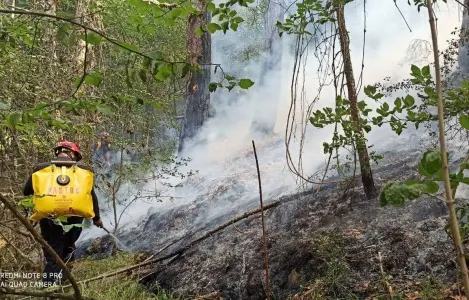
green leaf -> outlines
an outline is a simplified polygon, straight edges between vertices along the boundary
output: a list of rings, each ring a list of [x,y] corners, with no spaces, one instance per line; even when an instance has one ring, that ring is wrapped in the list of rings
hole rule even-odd
[[[157,74],[153,77],[156,79],[160,81],[164,81],[171,76],[172,73],[170,69],[166,66],[164,66],[159,69]]]
[[[212,12],[214,11],[216,7],[214,3],[213,2],[209,2],[207,5],[207,9],[208,11],[212,11]]]
[[[241,79],[239,82],[239,86],[244,89],[247,89],[254,85],[254,82],[249,79]]]
[[[236,17],[234,17],[231,21],[231,22],[240,23],[244,21],[244,19],[242,17],[238,16]]]
[[[57,216],[55,219],[56,222],[64,223],[67,222],[67,217],[63,216]]]
[[[439,185],[436,182],[432,181],[427,183],[426,182],[427,188],[427,193],[432,194],[433,194],[437,193],[439,189]]]
[[[237,31],[238,27],[238,23],[232,22],[230,23],[230,27],[233,31]]]
[[[187,75],[190,70],[191,66],[190,64],[185,64],[182,70],[182,73],[181,78],[183,78]]]
[[[102,81],[103,77],[102,78],[102,73],[98,72],[94,72],[90,74],[87,74],[84,80],[84,83],[89,84],[95,86],[99,86]]]
[[[407,95],[404,99],[404,103],[406,107],[410,107],[414,105],[415,101],[413,97],[409,95]]]
[[[430,75],[430,68],[428,64],[426,67],[425,65],[422,69],[422,75],[425,77],[429,77]]]
[[[408,180],[404,184],[400,184],[393,182],[387,183],[384,187],[380,195],[380,202],[381,206],[391,205],[398,206],[402,205],[408,200],[413,200],[417,199],[420,195],[425,194],[433,194],[437,192],[439,188],[438,184],[434,182],[423,182],[412,180]]]
[[[109,106],[103,105],[99,105],[97,108],[97,110],[105,115],[111,116],[112,114],[113,116],[113,112],[112,110]]]
[[[103,38],[99,35],[93,33],[89,33],[85,35],[83,35],[85,34],[77,36],[82,40],[92,45],[96,45],[100,44],[103,40]]]
[[[13,128],[19,123],[21,118],[21,114],[19,113],[11,113],[7,118],[5,122],[6,125],[12,128]]]
[[[0,110],[7,110],[9,109],[9,105],[5,103],[1,102],[0,103]]]
[[[211,92],[215,92],[218,86],[218,84],[214,82],[213,82],[209,84],[209,91]]]
[[[29,208],[33,208],[35,206],[33,201],[32,197],[27,197],[29,198],[22,199],[18,204],[24,207]]]
[[[365,93],[368,97],[373,98],[373,96],[376,92],[376,87],[374,86],[369,85],[365,87],[364,90]]]
[[[417,66],[412,64],[411,67],[412,75],[420,76],[421,75],[421,71],[420,70]]]
[[[82,228],[86,226],[85,224],[71,224],[69,225],[63,225],[63,228],[64,232],[68,232],[69,231],[74,227],[78,227]]]
[[[431,150],[425,152],[421,161],[419,164],[419,170],[424,170],[425,174],[421,175],[428,177],[426,174],[433,175],[435,174],[442,169],[442,165],[441,156],[439,151]]]
[[[469,130],[469,116],[465,115],[460,115],[459,120],[460,124],[464,129]]]
[[[214,33],[218,30],[221,30],[222,28],[219,24],[215,23],[211,23],[207,25],[207,28],[209,32],[213,34]]]
[[[198,26],[195,30],[195,35],[200,37],[201,36],[203,35],[203,32],[201,28],[199,27]]]

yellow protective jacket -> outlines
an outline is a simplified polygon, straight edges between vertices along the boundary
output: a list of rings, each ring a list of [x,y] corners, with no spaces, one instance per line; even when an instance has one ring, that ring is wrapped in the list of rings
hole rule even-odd
[[[65,176],[62,176],[62,169],[63,165],[58,162],[54,165],[50,162],[46,162],[35,167],[33,172],[24,185],[24,196],[33,196],[33,201],[35,205],[33,209],[34,214],[30,218],[31,220],[38,221],[44,218],[55,216],[66,216],[73,223],[81,223],[83,218],[96,220],[100,219],[98,200],[94,190],[94,175],[92,169],[80,164],[65,167]],[[56,161],[72,161],[68,158],[57,158]]]

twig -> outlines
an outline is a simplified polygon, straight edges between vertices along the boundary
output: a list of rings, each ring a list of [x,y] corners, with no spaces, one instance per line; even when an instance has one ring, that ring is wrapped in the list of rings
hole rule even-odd
[[[262,197],[262,189],[260,173],[257,155],[254,140],[252,140],[253,149],[254,153],[257,171],[259,188],[261,212],[262,230],[264,246],[264,261],[266,273],[266,283],[267,295],[267,299],[270,300],[270,291],[269,272],[268,253],[267,234],[265,228],[264,213]]]
[[[0,200],[17,218],[27,229],[31,233],[35,239],[37,241],[45,248],[47,252],[49,252],[54,259],[64,272],[66,278],[68,278],[72,285],[75,293],[75,299],[82,300],[81,292],[75,280],[71,274],[68,268],[62,260],[54,250],[38,233],[32,226],[25,217],[22,216],[18,211],[15,206],[11,204],[9,200],[8,200],[0,193]]]
[[[6,228],[11,230],[12,231],[24,236],[24,237],[31,238],[32,238],[31,234],[30,233],[26,233],[19,230],[6,225],[4,223],[0,223],[0,226],[2,226]]]
[[[77,299],[75,295],[70,295],[53,292],[48,292],[26,291],[19,291],[6,287],[1,287],[0,290],[0,296],[9,294],[12,295],[20,295],[32,297],[48,297],[53,298],[75,300]],[[85,297],[81,296],[79,297],[83,300],[96,300],[95,298],[89,297]]]
[[[10,241],[6,236],[1,233],[0,234],[0,235],[7,243],[9,245],[22,257],[27,261],[28,265],[36,269],[40,268],[40,266],[32,261],[28,256],[24,253]]]
[[[381,252],[378,252],[379,265],[381,274],[383,278],[384,282],[387,287],[389,295],[392,299],[393,295],[393,291],[392,287],[389,282],[383,268]]]
[[[240,216],[227,222],[220,226],[208,232],[201,237],[191,242],[187,245],[169,254],[162,257],[149,260],[148,259],[141,263],[112,272],[104,274],[88,279],[78,282],[83,284],[89,282],[114,276],[145,266],[157,263],[173,257],[177,255],[180,256],[186,250],[190,248],[196,244],[210,237],[217,232],[235,223],[261,212],[261,209],[258,209],[248,212],[247,212]],[[263,211],[273,208],[283,203],[281,201],[277,201],[263,207]],[[66,285],[59,288],[67,288],[72,285]]]

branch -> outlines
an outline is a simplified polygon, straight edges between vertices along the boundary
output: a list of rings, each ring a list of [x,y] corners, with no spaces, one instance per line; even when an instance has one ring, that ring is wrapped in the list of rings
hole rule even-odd
[[[253,149],[254,153],[257,170],[259,187],[261,216],[262,224],[262,231],[264,243],[264,259],[266,274],[266,283],[267,295],[267,299],[270,300],[270,289],[269,272],[268,251],[267,235],[265,229],[263,201],[262,200],[262,190],[260,173],[257,155],[254,140],[252,140]]]
[[[154,58],[148,55],[133,49],[127,47],[116,40],[107,36],[99,31],[93,28],[75,21],[71,19],[54,15],[44,13],[40,12],[36,12],[28,10],[23,10],[19,11],[13,10],[0,9],[0,14],[9,14],[14,13],[20,15],[27,15],[43,17],[54,19],[67,22],[74,25],[90,31],[100,36],[112,44],[117,46],[130,52],[151,60],[154,60]],[[174,64],[187,64],[183,61],[167,61],[160,59],[157,60],[167,63]],[[198,65],[205,65],[216,66],[220,67],[221,64],[211,63],[201,63]],[[169,4],[165,6],[170,7]]]
[[[0,296],[9,294],[12,295],[20,295],[34,297],[48,297],[52,298],[76,300],[78,298],[74,295],[70,295],[53,292],[47,292],[25,291],[19,291],[6,287],[0,287]],[[81,300],[97,300],[94,298],[88,297],[84,297],[80,296]]]
[[[74,289],[75,295],[74,299],[82,299],[81,292],[75,280],[66,266],[62,260],[49,244],[43,239],[28,221],[27,219],[20,214],[14,205],[1,194],[0,195],[0,201],[6,206],[27,229],[32,235],[51,255],[64,272],[66,278],[68,278]]]
[[[220,226],[206,233],[201,237],[189,243],[188,245],[160,258],[157,258],[149,260],[148,259],[141,263],[128,267],[119,270],[82,281],[79,283],[85,283],[114,276],[145,266],[157,263],[176,256],[180,256],[186,250],[192,247],[196,244],[210,237],[217,232],[220,231],[229,226],[244,219],[256,214],[262,211],[262,209],[257,209],[252,211],[247,212],[240,216],[227,222]],[[283,202],[279,200],[263,207],[264,211],[275,207],[283,203]],[[60,288],[67,288],[72,285],[67,285]],[[162,249],[158,252],[160,252],[168,247],[167,246]],[[174,242],[170,243],[174,245]]]

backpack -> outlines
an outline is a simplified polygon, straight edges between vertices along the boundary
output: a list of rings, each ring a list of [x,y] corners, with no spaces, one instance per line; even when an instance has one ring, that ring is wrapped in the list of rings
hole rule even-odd
[[[44,218],[64,216],[64,217],[77,216],[89,219],[95,216],[93,206],[93,200],[91,194],[94,182],[94,174],[90,171],[77,166],[76,162],[72,161],[52,161],[50,165],[37,171],[32,174],[32,180],[34,192],[33,199],[34,206],[33,211],[33,215],[29,218],[34,221],[38,221]]]

